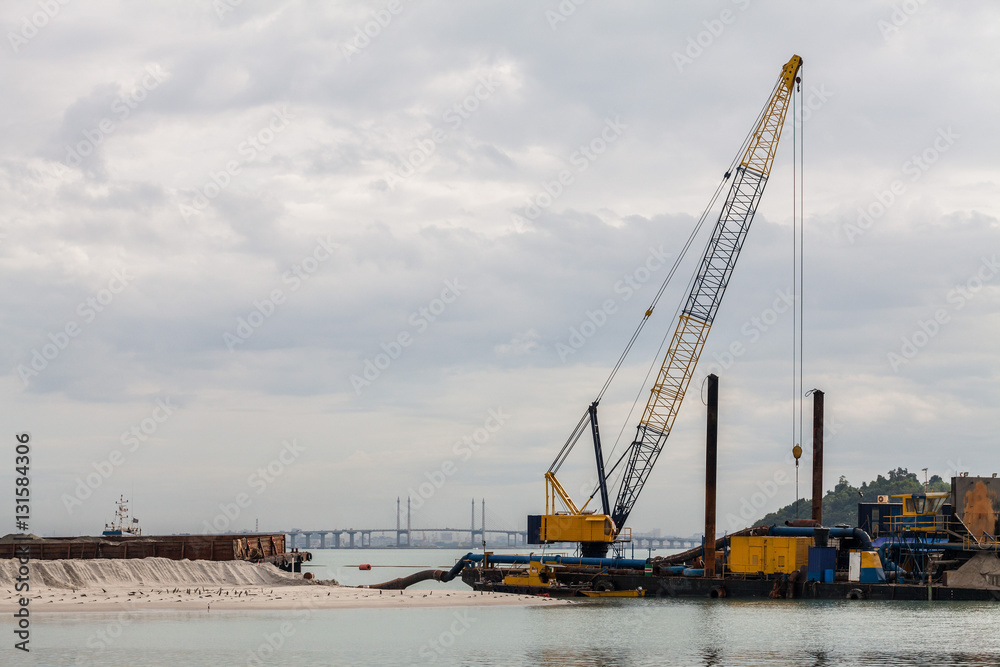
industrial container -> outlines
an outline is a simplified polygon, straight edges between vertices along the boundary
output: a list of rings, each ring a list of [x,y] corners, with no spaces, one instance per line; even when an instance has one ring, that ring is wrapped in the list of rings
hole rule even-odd
[[[739,574],[755,574],[761,572],[765,574],[792,573],[808,563],[808,551],[813,542],[812,537],[742,536],[734,536],[730,540],[729,571]]]

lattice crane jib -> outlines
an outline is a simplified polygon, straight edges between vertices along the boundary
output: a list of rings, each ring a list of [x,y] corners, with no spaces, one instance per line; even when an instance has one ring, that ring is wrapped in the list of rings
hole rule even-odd
[[[629,450],[612,517],[617,529],[622,529],[672,428],[741,250],[771,169],[797,75],[803,60],[796,55],[783,67],[773,93],[749,141],[735,173],[727,196],[684,307],[680,314],[672,339]]]

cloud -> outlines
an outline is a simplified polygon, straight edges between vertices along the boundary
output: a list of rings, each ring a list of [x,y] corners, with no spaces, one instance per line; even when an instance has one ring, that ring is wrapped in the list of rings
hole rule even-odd
[[[257,504],[263,529],[327,520],[317,507],[353,504],[338,520],[371,524],[394,512],[392,502],[450,456],[452,445],[499,405],[515,417],[420,510],[440,523],[463,522],[469,495],[487,496],[492,509],[514,523],[541,506],[541,473],[608,375],[791,53],[802,56],[806,186],[805,385],[822,387],[840,428],[828,447],[828,474],[860,481],[897,466],[946,471],[949,448],[960,449],[970,468],[996,469],[988,434],[995,431],[998,357],[993,348],[1000,279],[975,277],[998,245],[995,110],[997,55],[987,49],[996,8],[925,5],[886,35],[879,21],[892,21],[894,6],[780,8],[758,3],[622,8],[587,3],[553,25],[548,5],[407,3],[350,58],[344,55],[379,7],[363,3],[316,6],[242,2],[220,18],[211,3],[123,8],[112,15],[70,3],[20,50],[4,52],[0,80],[16,103],[0,111],[5,154],[0,162],[0,355],[8,370],[4,397],[53,455],[38,462],[40,532],[93,531],[127,479],[135,481],[156,530],[187,531],[246,486],[246,477],[293,436],[308,444],[309,465],[294,466]],[[715,366],[722,379],[726,483],[719,507],[736,504],[782,465],[791,443],[791,318],[774,307],[791,288],[791,117],[776,164],[693,384]],[[691,395],[633,518],[635,526],[686,535],[698,530],[701,410]],[[697,240],[600,408],[609,443],[630,437],[663,341],[705,239]],[[109,485],[70,518],[57,499],[165,395],[182,406]],[[586,479],[593,455],[576,452],[566,475]],[[675,57],[707,30],[699,54],[678,70]],[[34,7],[22,3],[3,7],[8,26]],[[132,277],[109,301],[103,294],[122,269]],[[948,317],[931,336],[925,330],[941,308]],[[178,482],[190,498],[171,512]],[[37,351],[45,366],[23,383]],[[724,9],[736,18],[712,34]],[[58,347],[69,323],[80,331]],[[908,342],[916,351],[893,369]],[[67,157],[89,140],[89,154]]]

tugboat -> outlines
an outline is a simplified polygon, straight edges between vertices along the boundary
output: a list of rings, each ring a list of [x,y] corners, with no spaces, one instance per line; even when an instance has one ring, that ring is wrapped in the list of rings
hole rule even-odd
[[[141,535],[141,530],[138,519],[130,516],[127,502],[122,494],[116,504],[117,505],[114,522],[106,524],[101,536],[137,537]]]

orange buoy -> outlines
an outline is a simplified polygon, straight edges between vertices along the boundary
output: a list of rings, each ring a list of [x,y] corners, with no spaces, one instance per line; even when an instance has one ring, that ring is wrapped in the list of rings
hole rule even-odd
[[[360,564],[359,566],[359,570],[371,570],[371,565],[369,564]]]
[[[313,579],[313,575],[314,576],[312,572],[306,572],[302,575],[304,579],[309,580]]]

